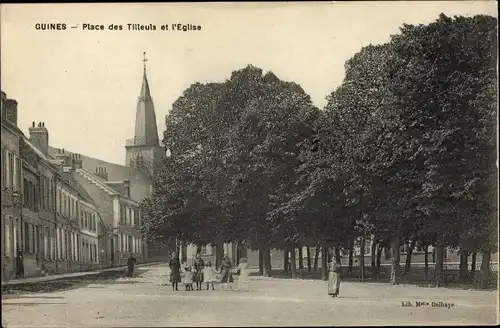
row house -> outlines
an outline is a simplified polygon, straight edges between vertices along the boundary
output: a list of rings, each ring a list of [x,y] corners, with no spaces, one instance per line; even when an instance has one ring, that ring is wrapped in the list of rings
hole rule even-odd
[[[94,269],[100,266],[98,250],[100,226],[95,202],[85,190],[74,178],[76,161],[71,161],[69,168],[67,160],[49,155],[48,132],[43,123],[33,124],[29,129],[29,139],[17,126],[17,101],[6,98],[6,94],[2,91],[1,149],[2,235],[2,280],[14,278],[17,270],[16,257],[20,251],[23,255],[24,276],[33,276],[54,273],[71,272]]]
[[[78,183],[82,185],[96,203],[98,209],[98,213],[105,238],[100,244],[99,251],[105,256],[106,265],[113,266],[124,265],[130,252],[139,261],[145,261],[145,243],[141,235],[140,226],[141,218],[139,208],[140,203],[131,197],[132,187],[130,180],[114,181],[108,181],[108,174],[105,168],[98,167],[94,172],[90,172],[82,168],[77,168],[75,176]]]
[[[19,244],[21,227],[21,205],[20,190],[22,182],[22,163],[20,155],[20,141],[23,134],[17,126],[17,102],[12,99],[8,99],[6,94],[2,90],[1,95],[1,169],[1,202],[2,206],[1,217],[1,235],[2,241],[1,245],[2,261],[2,280],[11,277],[14,273],[16,250]]]

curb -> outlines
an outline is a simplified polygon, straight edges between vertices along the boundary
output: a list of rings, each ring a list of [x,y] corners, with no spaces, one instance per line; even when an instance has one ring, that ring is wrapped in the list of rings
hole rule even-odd
[[[2,282],[1,287],[6,287],[20,285],[25,285],[43,283],[51,281],[62,280],[66,280],[74,278],[78,278],[87,276],[98,275],[105,272],[122,271],[126,270],[128,266],[119,266],[121,267],[116,267],[104,269],[96,271],[84,272],[79,272],[71,273],[67,275],[53,275],[38,277],[23,279],[18,279]],[[134,267],[144,267],[161,264],[163,264],[166,262],[151,262],[149,263],[138,264]]]

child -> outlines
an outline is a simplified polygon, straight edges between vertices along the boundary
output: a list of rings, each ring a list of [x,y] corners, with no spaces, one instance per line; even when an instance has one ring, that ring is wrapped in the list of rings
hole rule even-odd
[[[216,274],[217,274],[215,270],[211,265],[211,263],[212,262],[208,261],[205,263],[204,272],[204,279],[206,283],[207,289],[208,290],[209,290],[211,285],[212,289],[213,291],[214,289],[214,283],[217,279]]]
[[[185,270],[183,282],[187,291],[192,291],[193,289],[193,274],[191,268],[192,267],[187,266],[186,268],[185,266]]]
[[[241,290],[243,286],[246,291],[250,290],[249,289],[249,277],[250,271],[249,273],[247,259],[245,258],[241,258],[238,267],[239,276],[238,281],[238,285],[236,290]]]

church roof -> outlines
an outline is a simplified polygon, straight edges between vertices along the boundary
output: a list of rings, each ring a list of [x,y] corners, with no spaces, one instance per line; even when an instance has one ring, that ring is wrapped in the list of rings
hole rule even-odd
[[[153,101],[150,92],[150,88],[146,71],[146,66],[144,66],[144,70],[140,95],[139,95],[136,112],[135,128],[135,132],[133,145],[138,146],[159,146],[159,141],[157,125],[155,111]]]

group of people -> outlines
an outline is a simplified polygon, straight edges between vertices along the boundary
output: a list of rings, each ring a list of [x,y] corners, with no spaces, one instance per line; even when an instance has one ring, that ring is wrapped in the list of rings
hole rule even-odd
[[[222,260],[219,273],[213,266],[210,261],[204,261],[198,253],[191,266],[186,263],[181,265],[178,255],[174,252],[169,263],[171,273],[170,278],[173,290],[178,291],[178,284],[183,283],[187,292],[193,290],[193,284],[196,284],[196,290],[202,290],[204,282],[206,285],[206,291],[210,289],[215,290],[214,283],[220,283],[220,290],[232,290],[233,276],[233,267],[229,258],[226,254]],[[239,277],[237,291],[246,287],[248,290],[248,280],[249,274],[247,260],[241,257],[238,268]]]

